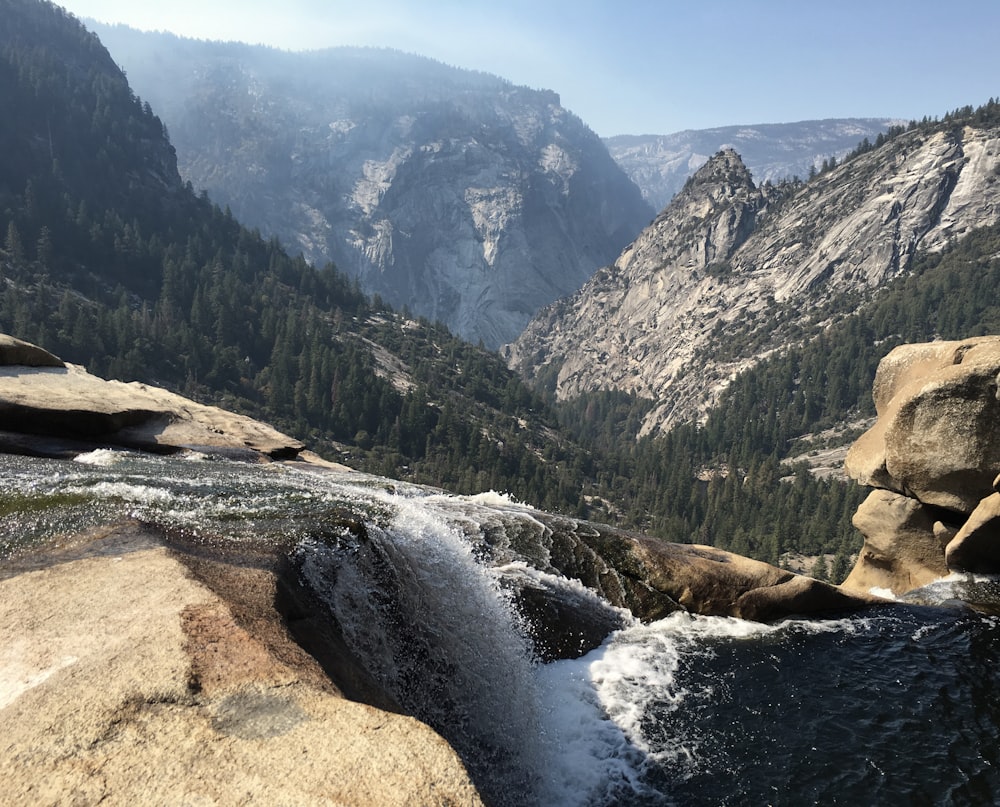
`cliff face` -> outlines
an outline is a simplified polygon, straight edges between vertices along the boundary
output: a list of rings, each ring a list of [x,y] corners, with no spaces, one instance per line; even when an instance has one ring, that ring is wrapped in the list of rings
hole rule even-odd
[[[240,221],[274,235],[318,265],[331,261],[392,304],[443,323],[468,340],[495,347],[516,337],[539,308],[578,289],[597,267],[611,261],[653,216],[638,189],[615,163],[598,137],[560,104],[556,93],[518,88],[497,77],[457,70],[425,59],[387,51],[347,49],[295,54],[245,46],[193,41],[98,26],[99,34],[126,69],[133,86],[159,110],[170,130],[183,176],[233,212]]]
[[[840,160],[866,138],[874,142],[878,134],[903,121],[887,119],[850,118],[741,126],[730,126],[701,130],[688,130],[665,135],[624,135],[608,138],[604,141],[613,157],[642,191],[644,197],[659,211],[680,191],[687,178],[708,161],[710,156],[725,148],[732,148],[741,155],[757,183],[782,181],[797,176],[805,180],[812,168],[819,169],[823,161],[832,157]]]
[[[657,404],[645,421],[645,432],[704,415],[734,375],[794,339],[820,304],[850,293],[866,294],[906,270],[917,248],[937,249],[975,228],[996,222],[1000,216],[996,194],[1000,131],[966,126],[949,130],[911,131],[822,175],[802,187],[756,188],[735,152],[725,151],[712,158],[644,233],[609,268],[601,269],[579,293],[544,310],[506,352],[510,364],[529,377],[553,379],[558,396],[565,399],[589,390],[619,389],[653,400]]]

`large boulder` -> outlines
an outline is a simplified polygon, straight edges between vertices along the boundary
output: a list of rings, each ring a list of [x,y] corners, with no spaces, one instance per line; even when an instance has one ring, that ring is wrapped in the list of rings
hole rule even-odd
[[[428,804],[477,805],[482,803],[459,758],[439,735],[415,719],[344,699],[312,658],[292,641],[274,608],[274,580],[252,567],[232,570],[239,609],[197,580],[179,559],[134,525],[91,537],[90,549],[73,558],[60,558],[0,580],[0,771],[4,804],[347,804],[363,806]]]
[[[925,585],[948,574],[942,541],[935,529],[935,519],[925,506],[916,500],[890,491],[876,490],[871,493],[858,509],[852,523],[866,538],[854,568],[842,585],[849,590],[867,592],[874,588],[900,593]]]
[[[630,611],[634,617],[650,623],[678,610],[700,615],[731,616],[760,621],[865,607],[880,601],[864,592],[849,591],[714,547],[667,542],[610,527],[537,512],[534,517],[548,529],[540,538],[544,545],[535,550],[523,542],[518,547],[522,558],[544,570],[578,580],[613,605]],[[588,625],[579,625],[571,635],[583,634]],[[555,636],[562,629],[556,624]]]
[[[861,483],[911,496],[925,504],[939,506],[968,516],[983,497],[992,493],[992,482],[1000,468],[1000,401],[997,396],[1000,369],[1000,336],[987,336],[956,342],[939,342],[898,347],[886,356],[879,365],[873,391],[878,419],[875,425],[852,446],[845,463],[848,474]]]
[[[698,545],[669,544],[649,539],[636,541],[634,552],[642,561],[647,570],[645,585],[674,599],[687,610],[697,614],[734,616],[749,620],[766,621],[792,616],[854,609],[875,604],[879,600],[863,593],[853,592],[761,562],[711,547]]]
[[[1000,493],[995,493],[984,498],[948,544],[945,551],[947,565],[952,568],[973,572],[993,574],[1000,573]]]
[[[0,358],[6,356],[9,362],[0,361],[0,449],[46,456],[62,456],[90,449],[98,445],[109,445],[167,454],[186,449],[222,453],[245,458],[293,459],[305,448],[304,444],[261,422],[214,407],[200,404],[164,389],[136,382],[106,381],[74,365],[66,365],[40,349],[6,336],[0,343]]]
[[[878,488],[859,508],[854,523],[865,535],[865,545],[844,586],[859,591],[882,588],[901,594],[949,574],[950,570],[1000,572],[1000,496],[993,491],[1000,465],[1000,336],[986,336],[960,341],[905,345],[892,350],[880,363],[872,391],[879,419],[850,449],[845,471],[858,482]]]

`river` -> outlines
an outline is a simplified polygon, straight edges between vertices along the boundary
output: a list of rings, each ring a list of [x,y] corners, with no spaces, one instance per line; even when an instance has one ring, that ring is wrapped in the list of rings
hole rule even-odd
[[[537,512],[496,493],[464,497],[360,474],[313,472],[287,466],[154,457],[99,450],[71,462],[0,456],[0,559],[28,545],[127,517],[158,525],[192,544],[286,548],[299,562],[303,579],[322,599],[373,678],[410,712],[435,727],[460,753],[487,799],[496,805],[613,805],[994,804],[1000,796],[1000,619],[959,606],[956,597],[996,602],[997,581],[959,579],[937,584],[922,597],[933,605],[901,603],[868,612],[764,625],[735,619],[678,614],[643,625],[574,582],[539,571],[527,553],[544,551],[522,537],[545,533]],[[602,645],[577,659],[541,663],[532,652],[532,625],[518,610],[511,592],[526,581],[606,617],[616,628]],[[328,527],[348,517],[361,528]]]

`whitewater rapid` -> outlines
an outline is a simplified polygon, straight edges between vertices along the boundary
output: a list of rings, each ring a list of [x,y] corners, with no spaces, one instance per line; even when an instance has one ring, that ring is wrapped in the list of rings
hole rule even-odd
[[[435,727],[458,751],[491,804],[575,806],[721,804],[992,803],[1000,794],[1000,653],[998,618],[953,607],[957,586],[996,586],[994,580],[956,581],[936,594],[940,608],[897,604],[865,615],[764,625],[735,619],[678,614],[642,625],[578,583],[538,570],[544,564],[543,526],[533,509],[494,492],[466,498],[359,474],[305,472],[297,468],[149,457],[101,450],[69,462],[0,457],[0,479],[8,504],[0,523],[0,557],[24,545],[128,516],[183,535],[188,542],[292,545],[302,573],[373,678],[406,710]],[[543,587],[561,600],[608,613],[621,627],[581,658],[542,664],[532,652],[532,627],[519,612],[512,592],[525,585]],[[346,512],[363,528],[340,528]]]

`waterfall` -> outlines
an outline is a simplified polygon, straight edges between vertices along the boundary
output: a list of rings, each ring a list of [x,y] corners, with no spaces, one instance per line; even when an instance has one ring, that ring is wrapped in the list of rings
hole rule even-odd
[[[526,804],[535,799],[542,756],[536,665],[520,618],[497,570],[480,563],[465,533],[418,497],[376,492],[391,512],[385,524],[369,523],[362,538],[346,532],[335,540],[306,539],[298,548],[301,571],[308,584],[325,601],[351,647],[379,683],[408,712],[434,727],[458,750],[477,784],[493,804]]]

